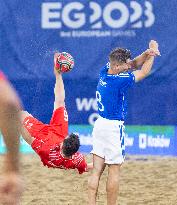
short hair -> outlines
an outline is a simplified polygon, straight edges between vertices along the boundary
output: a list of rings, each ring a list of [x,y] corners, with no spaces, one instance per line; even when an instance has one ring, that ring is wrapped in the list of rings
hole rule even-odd
[[[71,156],[78,151],[78,150],[80,146],[80,141],[78,135],[77,135],[73,133],[72,133],[68,136],[70,137],[65,138],[63,142],[63,146],[62,149],[63,153],[66,157],[70,157]]]
[[[120,63],[126,63],[127,59],[130,59],[131,58],[131,54],[130,50],[123,48],[115,48],[114,51],[113,49],[109,55],[110,62],[111,61],[116,61]]]

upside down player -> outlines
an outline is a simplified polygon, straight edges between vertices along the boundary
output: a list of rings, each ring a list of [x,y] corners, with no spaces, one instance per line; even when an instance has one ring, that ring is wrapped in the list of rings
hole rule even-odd
[[[84,157],[81,153],[77,152],[79,148],[80,144],[79,140],[78,135],[72,133],[72,134],[68,135],[68,115],[65,106],[65,94],[64,85],[61,73],[58,72],[56,68],[56,60],[59,55],[57,52],[54,56],[54,73],[56,77],[56,81],[54,90],[55,98],[54,107],[54,111],[51,119],[50,124],[44,124],[25,111],[22,111],[22,125],[23,123],[22,135],[25,140],[33,149],[40,157],[42,162],[44,166],[55,168],[68,169],[78,169],[80,175],[81,174],[87,171],[92,168],[92,164],[87,164]]]
[[[15,205],[19,204],[19,201],[23,191],[23,184],[20,173],[19,164],[19,143],[20,129],[21,127],[19,111],[20,107],[20,101],[15,91],[10,84],[1,71],[0,72],[0,129],[4,139],[5,145],[6,143],[7,152],[5,156],[5,161],[3,165],[3,171],[1,175],[0,184],[0,204],[7,205]]]

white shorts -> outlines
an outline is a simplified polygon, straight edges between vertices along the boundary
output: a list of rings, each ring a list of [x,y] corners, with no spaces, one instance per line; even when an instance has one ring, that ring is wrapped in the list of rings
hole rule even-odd
[[[105,163],[108,164],[121,164],[124,162],[125,154],[124,135],[125,137],[124,130],[124,122],[122,121],[114,120],[110,120],[100,117],[96,120],[93,130],[92,136],[93,134],[93,149],[91,153],[105,159]]]

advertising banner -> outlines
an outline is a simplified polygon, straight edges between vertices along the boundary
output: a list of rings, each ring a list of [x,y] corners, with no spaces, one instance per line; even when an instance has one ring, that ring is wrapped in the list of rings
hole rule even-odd
[[[153,155],[166,156],[168,155],[173,156],[177,156],[177,129],[173,126],[126,126],[125,144],[126,148],[126,154],[135,155]],[[80,151],[84,153],[89,154],[92,149],[92,131],[93,127],[88,125],[73,125],[69,127],[69,133],[73,132],[79,134],[80,142],[81,144]],[[21,142],[20,151],[23,153],[32,153],[34,152],[26,142],[21,138]],[[0,153],[4,153],[5,149],[4,143],[2,139],[2,137],[0,137]]]

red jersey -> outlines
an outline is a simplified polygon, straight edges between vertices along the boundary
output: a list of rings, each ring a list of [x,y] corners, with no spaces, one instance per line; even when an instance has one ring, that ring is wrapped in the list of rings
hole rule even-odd
[[[35,138],[31,146],[36,153],[40,156],[41,160],[45,166],[56,168],[67,169],[78,169],[78,170],[80,174],[86,171],[87,169],[87,164],[82,154],[78,152],[73,155],[71,159],[66,158],[62,155],[61,151],[60,146],[63,141],[68,134],[68,116],[65,107],[61,107],[57,109],[56,109],[53,114],[51,119],[50,124],[44,124],[38,120],[31,116],[25,118],[23,122],[24,127],[26,128],[31,135],[31,136]]]

